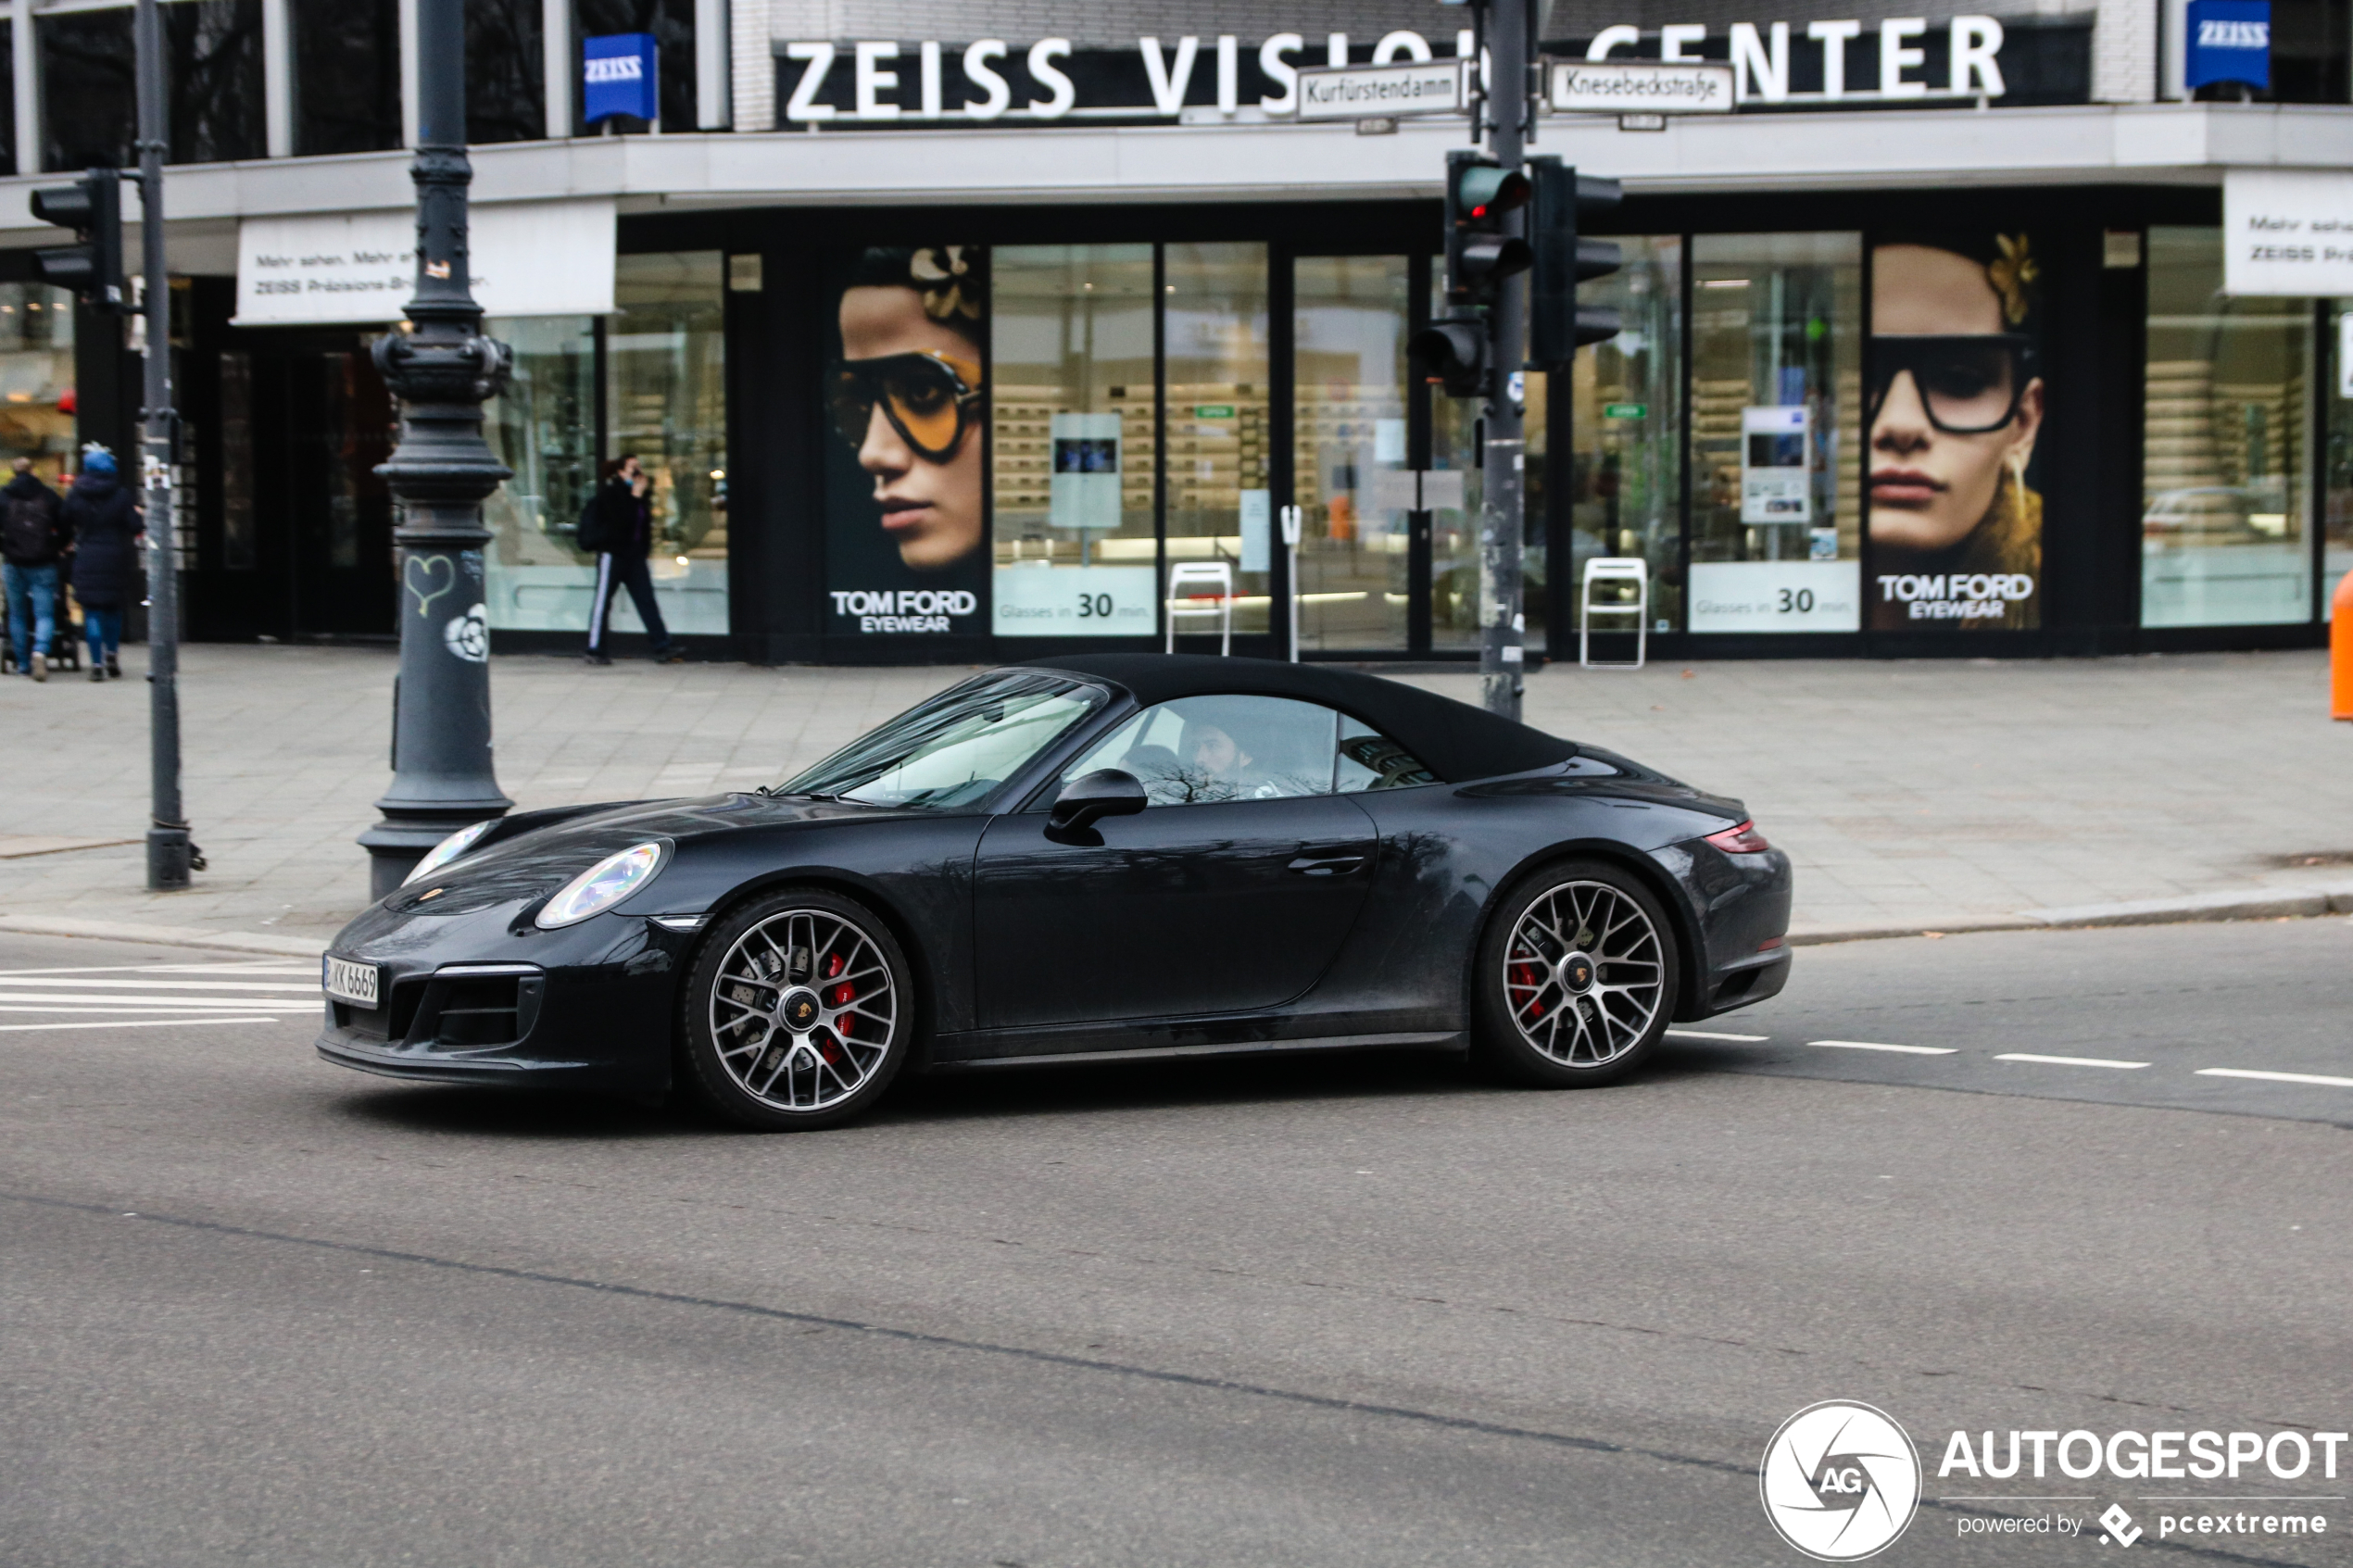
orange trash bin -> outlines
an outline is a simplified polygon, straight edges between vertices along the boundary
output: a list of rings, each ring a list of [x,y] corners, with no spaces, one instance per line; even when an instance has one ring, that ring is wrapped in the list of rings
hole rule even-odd
[[[2348,572],[2336,587],[2332,603],[2332,714],[2335,720],[2353,721],[2353,572]]]

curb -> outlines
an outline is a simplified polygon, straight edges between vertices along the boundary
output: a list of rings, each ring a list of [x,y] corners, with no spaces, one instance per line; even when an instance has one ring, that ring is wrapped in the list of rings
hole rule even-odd
[[[2332,914],[2353,914],[2353,883],[2271,892],[2223,892],[2159,899],[2056,908],[2001,915],[1956,916],[1947,921],[1852,927],[1794,925],[1787,938],[1792,947],[1857,941],[1998,931],[2079,929],[2152,924],[2318,917]]]
[[[324,941],[284,935],[109,921],[0,914],[0,932],[122,941],[316,959],[327,946]]]

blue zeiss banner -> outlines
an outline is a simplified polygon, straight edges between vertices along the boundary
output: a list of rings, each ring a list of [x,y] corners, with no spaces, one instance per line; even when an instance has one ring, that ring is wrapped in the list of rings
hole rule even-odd
[[[2271,6],[2268,0],[2190,0],[2186,26],[2185,84],[2193,88],[2215,82],[2236,82],[2259,90],[2270,90]]]
[[[652,121],[659,119],[658,43],[651,33],[628,33],[584,39],[584,119],[590,126],[613,116],[626,116]]]

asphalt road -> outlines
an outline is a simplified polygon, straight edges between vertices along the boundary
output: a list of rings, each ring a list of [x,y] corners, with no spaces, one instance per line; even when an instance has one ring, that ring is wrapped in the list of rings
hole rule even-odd
[[[1757,1457],[1785,1417],[1822,1399],[1869,1400],[1902,1421],[1924,1454],[1928,1506],[1880,1562],[2074,1564],[2114,1556],[2098,1537],[1962,1535],[1968,1519],[2131,1510],[2159,1560],[2342,1563],[2353,1480],[1976,1482],[1934,1473],[1952,1430],[2346,1430],[2352,1416],[2353,1085],[2207,1075],[2208,1067],[2353,1078],[2353,922],[2336,921],[1911,940],[1801,950],[1791,993],[1675,1047],[1644,1080],[1594,1094],[1503,1091],[1417,1058],[1090,1069],[907,1085],[862,1126],[781,1139],[722,1133],[659,1110],[380,1083],[317,1062],[302,966],[92,942],[0,937],[0,1561],[15,1564],[1798,1564],[1759,1509]],[[2158,1539],[2153,1495],[2306,1497],[2335,1533],[2318,1538]],[[2131,1069],[2002,1060],[2020,1055],[2147,1062]]]

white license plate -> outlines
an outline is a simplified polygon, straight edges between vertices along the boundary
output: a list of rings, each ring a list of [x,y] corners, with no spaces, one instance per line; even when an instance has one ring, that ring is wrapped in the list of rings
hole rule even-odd
[[[380,967],[326,955],[323,961],[323,988],[330,997],[364,1008],[374,1009],[380,1004]]]

